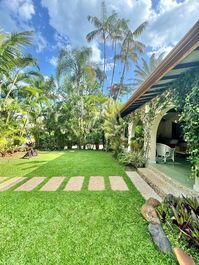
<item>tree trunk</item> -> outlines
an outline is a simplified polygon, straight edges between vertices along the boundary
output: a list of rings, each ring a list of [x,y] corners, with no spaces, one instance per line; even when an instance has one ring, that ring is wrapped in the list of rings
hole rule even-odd
[[[115,71],[116,61],[116,57],[115,59],[116,55],[116,41],[114,44],[114,63],[112,72],[111,85],[112,87],[114,78]]]
[[[104,78],[102,88],[102,93],[104,93],[104,86],[106,75],[106,39],[105,32],[103,32],[103,37],[104,43],[103,47],[104,45],[103,49],[104,61]]]

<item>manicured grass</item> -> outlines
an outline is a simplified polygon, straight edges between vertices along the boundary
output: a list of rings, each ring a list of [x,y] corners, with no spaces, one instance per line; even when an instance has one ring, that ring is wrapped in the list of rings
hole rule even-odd
[[[60,175],[67,176],[84,175],[87,181],[82,192],[65,192],[61,191],[55,192],[18,192],[9,191],[0,193],[0,264],[11,265],[58,265],[62,264],[77,265],[97,265],[127,264],[146,265],[167,265],[177,264],[172,256],[161,254],[153,244],[147,229],[147,224],[140,215],[140,208],[144,201],[125,174],[123,168],[112,159],[111,154],[92,151],[78,151],[74,152],[60,152],[42,153],[36,158],[29,160],[21,160],[17,158],[1,162],[0,171],[0,176],[56,176]],[[124,177],[129,186],[130,192],[113,192],[108,188],[102,192],[89,192],[86,186],[90,175],[105,176],[108,184],[108,175],[120,175]]]
[[[117,174],[122,174],[123,170],[111,157],[110,153],[106,153],[101,151],[75,151],[73,152],[69,151],[64,152],[39,152],[39,155],[30,159],[20,159],[22,155],[21,153],[14,157],[7,157],[3,159],[0,159],[0,176],[7,176],[11,177],[20,176],[26,176],[30,177],[35,176],[77,176],[81,175],[86,176],[98,175],[107,176]]]

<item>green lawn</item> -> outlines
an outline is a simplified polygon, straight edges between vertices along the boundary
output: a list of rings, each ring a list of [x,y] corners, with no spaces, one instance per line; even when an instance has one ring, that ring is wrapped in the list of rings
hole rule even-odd
[[[11,265],[59,265],[63,264],[86,265],[133,265],[168,265],[177,264],[173,257],[161,254],[153,244],[147,230],[147,224],[140,215],[140,208],[144,201],[125,174],[123,168],[114,161],[109,153],[93,151],[77,151],[73,152],[43,152],[37,157],[30,160],[24,160],[17,158],[0,160],[0,176],[49,176],[76,176],[81,175],[86,177],[82,192],[64,192],[60,190],[56,192],[45,192],[41,193],[37,191],[29,192],[18,192],[9,191],[0,193],[0,264]],[[114,192],[109,189],[108,175],[120,175],[124,177],[130,188],[130,192]],[[106,176],[106,190],[102,192],[87,192],[88,177],[92,175]]]

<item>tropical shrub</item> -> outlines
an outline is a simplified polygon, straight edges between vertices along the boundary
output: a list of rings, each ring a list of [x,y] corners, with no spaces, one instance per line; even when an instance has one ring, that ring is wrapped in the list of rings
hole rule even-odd
[[[176,227],[179,231],[179,238],[184,237],[191,243],[199,247],[199,203],[197,199],[198,198],[185,198],[187,197],[178,198],[172,197],[172,198],[169,202],[167,201],[162,203],[157,209],[159,216],[163,223],[167,224],[170,228]]]
[[[132,136],[131,143],[131,150],[136,151],[134,152],[138,152],[142,150],[144,145],[144,127],[142,123],[140,122],[139,122],[136,127],[135,129],[135,133],[133,138]]]
[[[123,151],[124,148],[127,141],[125,137],[125,129],[126,123],[119,115],[120,105],[118,101],[109,100],[105,106],[103,114],[104,122],[103,127],[105,135],[106,141],[110,144],[110,148],[113,152],[114,156],[117,157],[119,153]]]
[[[144,152],[139,151],[137,152],[133,151],[135,152],[123,152],[119,154],[117,158],[120,163],[125,165],[127,166],[131,166],[135,168],[144,167],[145,167],[146,161],[146,159],[143,153]]]

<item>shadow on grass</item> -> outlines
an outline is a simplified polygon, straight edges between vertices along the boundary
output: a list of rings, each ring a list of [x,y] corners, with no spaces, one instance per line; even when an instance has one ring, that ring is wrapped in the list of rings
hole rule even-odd
[[[55,176],[100,176],[123,175],[124,171],[122,167],[115,162],[110,154],[98,151],[77,151],[72,153],[67,151],[63,153],[58,157],[49,161],[46,163],[41,165],[36,169],[24,176],[30,177],[35,176],[44,176],[48,177]]]
[[[26,165],[33,164],[37,164],[49,162],[45,160],[44,161],[38,160],[40,161],[34,161],[26,160],[29,162],[25,162],[23,163],[17,164],[17,166],[24,165],[28,164]]]
[[[44,176],[49,177],[57,175],[58,176],[61,172],[62,171],[61,168],[63,166],[64,158],[66,155],[67,154],[62,154],[62,155],[57,157],[54,159],[47,161],[33,161],[25,163],[22,164],[33,164],[33,166],[28,167],[25,169],[29,168],[33,168],[38,164],[40,164],[41,165],[34,170],[30,172],[25,175],[27,177],[40,176]],[[58,174],[55,174],[56,173]]]

